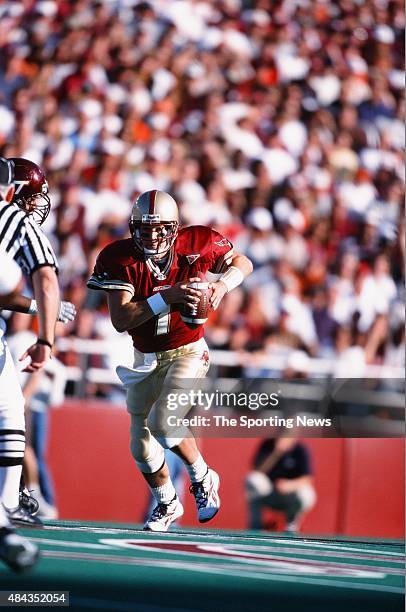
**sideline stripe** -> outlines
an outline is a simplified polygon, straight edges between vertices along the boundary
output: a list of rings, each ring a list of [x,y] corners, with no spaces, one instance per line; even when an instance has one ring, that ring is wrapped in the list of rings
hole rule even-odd
[[[197,563],[193,565],[189,563],[174,561],[160,561],[148,559],[139,559],[128,557],[118,557],[111,555],[99,555],[81,554],[70,552],[46,551],[42,554],[44,558],[60,559],[64,560],[69,559],[88,561],[95,561],[127,565],[140,565],[150,567],[155,567],[178,570],[186,570],[205,573],[225,575],[225,573],[229,572],[230,577],[237,577],[282,582],[291,582],[298,583],[298,577],[280,574],[276,575],[234,569],[230,572],[230,566],[225,564],[219,564],[214,567],[203,566]],[[378,584],[363,584],[356,582],[347,582],[336,580],[327,580],[314,577],[305,577],[301,575],[300,580],[301,584],[342,588],[349,590],[363,590],[377,592],[386,592],[403,594],[404,590],[400,587],[395,587]]]
[[[97,544],[87,543],[75,542],[60,540],[56,540],[45,538],[39,538],[30,536],[30,541],[34,541],[37,543],[48,545],[65,547],[74,548],[97,549],[98,550],[111,550],[111,546],[104,544]]]
[[[306,541],[289,540],[289,544],[297,546],[309,547],[324,548],[324,549],[329,548],[339,551],[350,551],[362,553],[363,552],[375,554],[380,555],[386,555],[397,556],[401,558],[404,558],[404,553],[400,553],[389,551],[382,551],[375,549],[360,548],[356,547],[340,546],[339,544],[321,543],[317,541],[309,541],[306,537]],[[279,543],[283,543],[285,541],[278,538],[275,542]],[[381,544],[377,542],[376,546],[380,546]]]

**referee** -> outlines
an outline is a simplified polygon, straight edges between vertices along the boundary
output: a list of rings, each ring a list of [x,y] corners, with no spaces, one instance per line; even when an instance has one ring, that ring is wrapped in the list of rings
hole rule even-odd
[[[55,327],[60,307],[59,287],[56,272],[57,266],[56,259],[49,241],[31,218],[15,204],[11,203],[14,192],[14,167],[11,161],[0,157],[0,254],[8,254],[31,279],[38,313],[38,325],[39,329],[37,341],[25,351],[20,360],[28,359],[28,363],[23,371],[34,372],[42,368],[50,357],[54,341]],[[24,399],[17,375],[5,338],[5,322],[0,318],[0,490],[2,489],[1,501],[7,510],[11,521],[18,524],[32,523],[36,522],[19,503],[19,486],[25,447]]]
[[[25,538],[17,534],[10,523],[8,515],[2,504],[0,504],[0,558],[12,569],[19,572],[30,568],[35,564],[39,556],[39,551],[37,546]],[[20,284],[21,276],[21,268],[8,256],[3,251],[0,255],[0,295],[7,295],[15,292]],[[0,497],[4,484],[4,479],[0,479]],[[0,368],[1,370],[2,358],[0,355]]]

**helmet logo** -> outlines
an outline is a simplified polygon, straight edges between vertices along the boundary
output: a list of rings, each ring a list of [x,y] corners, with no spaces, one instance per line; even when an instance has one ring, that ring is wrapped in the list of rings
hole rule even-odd
[[[18,195],[21,191],[24,186],[29,185],[30,181],[28,180],[14,180],[16,188],[15,191],[15,195]]]
[[[143,214],[142,217],[142,223],[151,223],[149,224],[156,223],[160,224],[160,214]]]
[[[46,181],[42,184],[41,189],[41,190],[43,194],[47,194],[49,190],[48,183]]]

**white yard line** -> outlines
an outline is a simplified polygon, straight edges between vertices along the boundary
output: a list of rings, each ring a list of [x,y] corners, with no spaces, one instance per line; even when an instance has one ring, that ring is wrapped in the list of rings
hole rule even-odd
[[[248,540],[252,542],[261,542],[266,543],[272,546],[273,543],[280,544],[288,544],[292,546],[306,548],[311,547],[325,549],[331,549],[334,551],[346,551],[351,552],[390,556],[404,558],[404,553],[388,551],[381,551],[374,548],[372,543],[367,544],[371,548],[348,546],[308,539],[304,540],[299,540],[291,538],[274,538],[270,537],[266,538],[247,536],[243,534],[237,536],[212,533],[193,532],[194,530],[186,532],[176,531],[165,533],[161,533],[156,537],[161,538],[183,536],[191,538],[234,540]],[[45,527],[45,530],[55,531],[66,530],[113,535],[116,534],[133,534],[151,535],[140,529],[121,528],[119,527],[111,528],[88,526],[64,526],[50,525]],[[379,541],[375,546],[380,546]]]
[[[200,563],[193,564],[170,560],[171,561],[160,561],[148,559],[134,559],[130,557],[116,557],[109,555],[101,556],[95,556],[94,561],[105,562],[128,565],[142,565],[148,567],[158,567],[175,570],[186,570],[190,571],[224,575],[228,573],[231,577],[237,577],[271,581],[293,583],[298,584],[298,582],[312,586],[321,586],[378,592],[383,592],[403,594],[404,590],[400,587],[395,587],[379,584],[365,584],[335,580],[327,580],[314,577],[294,576],[282,575],[262,574],[256,571],[252,572],[244,570],[237,570],[225,565],[209,567]],[[64,560],[68,558],[78,560],[83,560],[87,561],[92,560],[92,556],[85,553],[81,555],[80,553],[52,551],[46,551],[42,554],[45,558],[60,559]]]

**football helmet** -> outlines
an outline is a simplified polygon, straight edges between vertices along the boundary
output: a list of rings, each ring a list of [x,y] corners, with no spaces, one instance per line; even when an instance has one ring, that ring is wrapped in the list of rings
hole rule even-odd
[[[135,248],[143,253],[145,257],[154,260],[159,260],[169,252],[175,241],[178,233],[179,223],[179,214],[177,205],[175,201],[168,193],[157,190],[152,190],[143,193],[137,198],[133,206],[129,225]]]
[[[30,160],[23,158],[12,158],[8,161],[14,162],[15,184],[15,191],[12,202],[16,204],[29,215],[32,215],[38,225],[42,225],[48,216],[50,211],[50,199],[48,195],[49,189],[45,174],[39,166]]]

